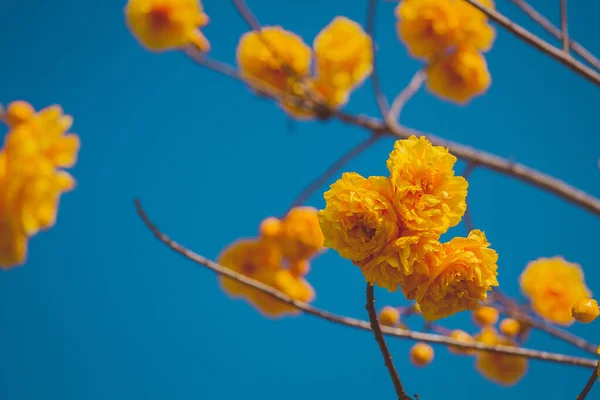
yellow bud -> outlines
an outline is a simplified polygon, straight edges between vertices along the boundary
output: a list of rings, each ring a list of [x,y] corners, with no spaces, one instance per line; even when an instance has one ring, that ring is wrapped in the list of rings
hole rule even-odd
[[[425,366],[432,362],[434,356],[434,352],[433,348],[429,345],[423,342],[419,342],[412,347],[410,351],[410,357],[411,361],[415,366],[420,367]]]
[[[576,303],[572,308],[572,316],[578,321],[584,323],[589,323],[595,320],[600,314],[599,304],[596,300],[592,299],[584,299]]]
[[[394,326],[398,324],[400,320],[400,314],[397,308],[386,306],[381,309],[378,317],[380,325],[389,326]]]
[[[421,308],[419,304],[417,303],[414,304],[414,309],[416,313],[421,314]]]
[[[473,343],[474,341],[473,337],[466,332],[462,330],[456,330],[452,331],[449,336],[454,339],[460,342],[465,343]],[[462,355],[468,355],[473,353],[473,349],[465,349],[450,345],[448,348],[452,353]]]
[[[278,235],[281,229],[281,222],[278,218],[274,217],[269,217],[262,221],[259,228],[261,236],[266,237],[274,237]]]
[[[520,323],[516,320],[511,318],[504,318],[500,323],[499,328],[501,333],[507,336],[512,337],[516,336],[520,333],[521,329]]]
[[[35,110],[32,105],[24,101],[15,101],[9,104],[4,115],[3,116],[6,123],[9,127],[13,127],[19,124],[31,119],[35,114]]]
[[[487,326],[494,325],[498,322],[499,314],[498,310],[492,307],[486,306],[481,306],[475,310],[472,315],[474,322],[479,326]]]

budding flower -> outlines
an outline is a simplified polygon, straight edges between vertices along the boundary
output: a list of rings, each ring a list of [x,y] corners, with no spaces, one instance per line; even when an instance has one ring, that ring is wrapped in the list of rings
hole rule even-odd
[[[423,342],[419,342],[412,347],[410,351],[410,357],[411,361],[414,365],[418,367],[422,367],[427,365],[432,362],[434,356],[434,352],[433,348],[429,345]]]
[[[589,323],[593,321],[600,315],[600,311],[598,302],[594,299],[583,299],[573,305],[572,310],[572,315],[574,319],[580,322],[585,323]]]
[[[290,263],[289,269],[292,274],[296,276],[303,276],[307,275],[310,270],[310,262],[305,259],[301,259],[303,260],[298,260]]]
[[[465,331],[456,329],[451,332],[449,336],[454,339],[460,342],[465,343],[473,343],[474,341],[473,337],[466,332]],[[473,349],[465,349],[458,347],[449,345],[448,348],[452,353],[462,355],[468,355],[473,353]]]
[[[281,228],[281,222],[278,218],[274,217],[269,217],[261,222],[259,230],[261,236],[266,237],[273,237],[277,236],[280,232]]]
[[[14,101],[8,105],[6,110],[1,117],[9,127],[13,127],[17,125],[33,118],[35,114],[35,110],[32,105],[24,101]]]
[[[498,322],[499,314],[498,310],[492,307],[486,306],[481,306],[474,311],[472,315],[474,322],[479,326],[489,326],[494,325]]]
[[[398,324],[400,320],[400,312],[395,308],[390,306],[386,306],[381,309],[378,317],[380,325],[389,326],[394,326]]]
[[[520,325],[519,321],[516,320],[511,318],[504,318],[500,323],[499,328],[501,333],[507,336],[512,337],[516,336],[520,333],[521,329],[521,325]]]

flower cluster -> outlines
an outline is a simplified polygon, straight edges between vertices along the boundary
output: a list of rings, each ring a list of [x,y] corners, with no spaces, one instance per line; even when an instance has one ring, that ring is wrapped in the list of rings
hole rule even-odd
[[[266,92],[280,98],[280,107],[290,115],[298,119],[308,119],[317,117],[312,105],[320,104],[336,109],[344,105],[348,100],[350,93],[364,82],[371,73],[373,57],[370,38],[359,24],[347,18],[338,16],[315,37],[312,50],[301,37],[278,26],[265,27],[258,31],[249,32],[243,35],[239,42],[237,50],[237,62],[243,79],[260,92]]]
[[[427,62],[427,84],[430,91],[445,99],[454,101],[460,104],[465,104],[472,98],[486,91],[490,84],[491,79],[484,56],[480,53],[487,51],[491,48],[495,38],[495,32],[488,22],[486,15],[463,0],[402,0],[396,9],[398,35],[407,47],[410,54]],[[481,2],[486,6],[493,7],[493,3],[489,0]]]
[[[406,140],[398,140],[387,162],[389,177],[375,176],[365,178],[356,173],[345,173],[324,195],[326,207],[317,214],[325,237],[325,246],[336,250],[343,257],[349,259],[358,266],[369,283],[395,291],[400,287],[408,300],[416,300],[425,319],[434,320],[465,310],[473,310],[484,300],[492,286],[497,286],[497,253],[490,248],[483,231],[472,230],[466,238],[454,238],[446,243],[439,243],[440,236],[459,223],[466,209],[467,181],[462,177],[454,175],[453,167],[457,159],[441,146],[433,146],[427,139],[412,137]]]
[[[551,322],[566,326],[571,325],[574,321],[571,312],[573,305],[579,301],[591,297],[591,293],[584,281],[583,271],[579,265],[567,262],[561,256],[551,258],[540,258],[528,264],[520,277],[521,289],[531,302],[532,309],[541,317]]]
[[[265,219],[261,224],[259,238],[238,240],[223,250],[218,259],[220,264],[234,271],[272,287],[295,300],[309,302],[314,299],[314,292],[312,287],[304,278],[310,269],[310,260],[323,250],[323,238],[316,215],[316,209],[305,207],[298,207],[291,210],[282,220],[272,217]],[[219,277],[223,289],[232,296],[245,298],[260,311],[269,317],[278,317],[287,314],[297,314],[298,310],[260,291],[228,277]]]
[[[189,45],[193,45],[201,51],[206,52],[210,50],[210,43],[198,29],[207,25],[209,21],[209,17],[203,11],[202,5],[199,0],[129,0],[124,10],[127,24],[133,35],[143,47],[150,51],[161,52],[177,49]]]
[[[72,118],[64,114],[59,106],[51,106],[36,113],[31,105],[22,101],[15,101],[8,106],[6,111],[0,112],[0,117],[9,129],[4,140],[4,146],[0,151],[0,268],[9,268],[23,264],[26,260],[28,240],[42,230],[51,228],[56,220],[61,194],[74,188],[75,182],[71,175],[62,169],[72,167],[76,161],[80,144],[78,136],[67,132],[72,126]]]

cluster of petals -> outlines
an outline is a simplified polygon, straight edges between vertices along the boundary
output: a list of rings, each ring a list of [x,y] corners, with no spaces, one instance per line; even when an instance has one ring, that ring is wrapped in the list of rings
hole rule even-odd
[[[485,59],[481,53],[490,50],[495,39],[495,32],[489,23],[485,14],[463,0],[402,0],[396,8],[397,26],[398,34],[412,56],[425,60],[428,64],[426,69],[428,89],[442,98],[462,104],[466,103],[475,96],[484,93],[492,82]],[[484,6],[493,7],[492,1],[483,1]]]
[[[476,369],[486,378],[498,384],[505,386],[512,386],[518,382],[526,373],[528,364],[527,358],[520,356],[484,351],[476,351]],[[475,338],[476,341],[487,345],[499,345],[512,346],[516,347],[517,345],[513,339],[499,334],[493,327],[484,327],[481,331]]]
[[[0,151],[0,268],[9,268],[21,265],[26,261],[28,240],[42,230],[49,229],[55,224],[61,195],[73,189],[76,183],[71,175],[62,169],[72,167],[76,162],[80,144],[78,136],[68,132],[72,125],[72,118],[64,114],[59,106],[51,106],[36,113],[31,105],[23,101],[14,101],[1,114],[1,119],[8,127],[3,147]]]
[[[574,321],[572,314],[572,306],[581,300],[591,297],[591,293],[585,283],[583,271],[579,265],[568,262],[561,257],[553,257],[551,258],[540,258],[528,264],[520,277],[520,284],[522,292],[530,300],[533,311],[546,320],[560,325],[567,326],[571,325]]]
[[[265,92],[279,98],[280,107],[294,118],[301,119],[315,118],[314,105],[321,104],[333,109],[343,106],[348,100],[350,93],[363,82],[372,73],[372,59],[371,38],[367,35],[359,24],[345,17],[338,16],[316,36],[312,48],[299,36],[278,26],[269,26],[244,34],[239,41],[237,49],[237,62],[242,78],[252,87],[260,92]]]
[[[463,177],[455,176],[453,169],[456,158],[441,146],[433,146],[427,139],[413,137],[398,141],[386,164],[390,172],[389,177],[375,176],[365,178],[356,173],[345,173],[324,195],[326,207],[318,213],[321,228],[325,237],[325,246],[333,249],[359,267],[368,283],[394,291],[400,288],[408,300],[416,300],[425,319],[436,320],[464,310],[473,310],[484,300],[492,286],[497,286],[497,253],[490,248],[483,232],[474,229],[467,238],[455,238],[447,243],[440,243],[439,238],[451,227],[459,223],[466,209],[467,182]]]
[[[209,24],[209,17],[204,12],[200,0],[129,0],[124,10],[127,24],[133,35],[143,47],[150,51],[157,52],[162,52],[182,48],[189,45],[193,46],[203,52],[211,50],[209,42],[199,29]]]
[[[304,278],[310,269],[310,260],[323,250],[323,237],[316,215],[316,209],[308,207],[294,208],[281,220],[270,216],[261,223],[259,238],[241,239],[233,243],[223,250],[218,259],[220,264],[234,271],[272,287],[297,301],[311,302],[315,295],[313,288]],[[220,280],[223,290],[232,296],[244,298],[265,315],[271,317],[279,317],[284,315],[297,314],[298,310],[260,291],[228,277],[222,276]]]

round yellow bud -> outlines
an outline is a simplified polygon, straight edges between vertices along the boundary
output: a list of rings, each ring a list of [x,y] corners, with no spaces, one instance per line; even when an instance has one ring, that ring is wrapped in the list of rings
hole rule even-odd
[[[580,322],[585,323],[589,323],[595,320],[600,314],[600,310],[599,305],[597,301],[593,299],[583,299],[573,305],[572,310],[572,315],[574,319]]]
[[[462,343],[473,343],[474,341],[473,337],[466,332],[465,331],[456,329],[451,332],[449,336],[454,339]],[[465,349],[451,345],[447,347],[452,353],[460,355],[468,355],[473,353],[473,349]]]
[[[492,307],[488,306],[481,306],[475,310],[472,315],[474,322],[479,326],[487,326],[494,325],[498,322],[499,314],[498,310]]]
[[[308,260],[304,259],[302,260],[298,260],[290,263],[289,271],[295,276],[303,276],[307,275],[310,270],[310,263]]]
[[[390,306],[386,306],[381,309],[378,317],[380,325],[389,326],[394,326],[398,324],[400,320],[400,313],[398,309]]]
[[[274,217],[269,217],[262,221],[259,228],[260,232],[260,235],[264,237],[271,237],[271,238],[276,236],[280,233],[282,224],[278,218]]]
[[[501,333],[507,336],[512,337],[517,336],[521,331],[521,327],[520,322],[516,320],[511,318],[504,318],[500,323],[499,328]]]
[[[414,365],[418,367],[422,367],[427,365],[432,362],[434,356],[434,352],[433,348],[429,345],[423,342],[419,342],[412,347],[410,351],[410,357],[411,361]]]
[[[35,114],[35,110],[32,105],[24,101],[15,101],[9,104],[4,115],[5,123],[10,127],[14,127],[14,126],[27,121],[31,119]]]

